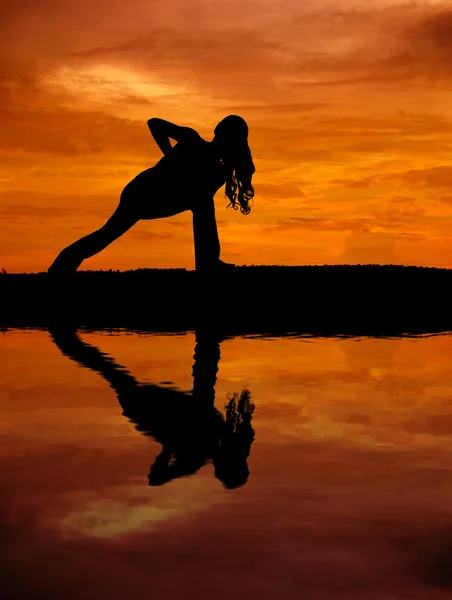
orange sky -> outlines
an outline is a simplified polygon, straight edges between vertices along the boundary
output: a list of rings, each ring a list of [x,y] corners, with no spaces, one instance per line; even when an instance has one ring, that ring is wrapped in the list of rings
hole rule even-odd
[[[161,154],[146,127],[147,118],[158,117],[195,128],[210,141],[215,124],[230,112],[244,116],[250,127],[249,139],[256,167],[254,208],[248,217],[227,209],[222,190],[215,197],[223,259],[240,264],[392,263],[452,267],[452,110],[450,102],[452,35],[452,2],[421,1],[408,3],[384,0],[331,1],[265,0],[134,0],[77,0],[19,0],[3,8],[0,26],[0,216],[0,267],[12,272],[45,271],[62,247],[102,225],[116,206],[123,186],[140,171],[154,164]],[[83,268],[194,267],[190,212],[167,220],[140,223],[104,252],[84,263]]]

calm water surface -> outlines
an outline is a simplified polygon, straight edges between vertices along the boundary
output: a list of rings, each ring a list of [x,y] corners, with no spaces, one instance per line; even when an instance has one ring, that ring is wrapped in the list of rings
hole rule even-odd
[[[408,339],[216,339],[210,336],[87,333],[11,330],[0,337],[0,553],[1,597],[9,600],[172,599],[341,599],[386,600],[451,599],[452,593],[452,337],[448,335]]]

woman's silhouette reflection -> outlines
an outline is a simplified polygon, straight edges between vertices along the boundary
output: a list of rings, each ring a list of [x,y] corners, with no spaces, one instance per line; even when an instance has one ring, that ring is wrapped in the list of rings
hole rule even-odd
[[[204,465],[212,459],[216,476],[228,490],[246,484],[249,474],[247,460],[254,437],[254,431],[251,425],[251,416],[254,410],[248,390],[233,394],[229,399],[224,417],[214,406],[216,378],[220,356],[220,336],[197,330],[193,370],[193,389],[189,393],[157,385],[138,382],[125,368],[115,363],[112,358],[95,347],[81,340],[75,328],[59,327],[50,330],[51,337],[62,353],[82,365],[100,374],[115,391],[124,414],[142,434],[152,437],[162,445],[162,450],[153,463],[148,477],[150,486],[160,485],[176,478],[196,473]]]

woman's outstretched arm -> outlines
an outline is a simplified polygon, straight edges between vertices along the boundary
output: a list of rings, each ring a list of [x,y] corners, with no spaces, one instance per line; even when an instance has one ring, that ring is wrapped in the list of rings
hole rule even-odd
[[[156,118],[152,118],[147,121],[149,129],[161,151],[165,155],[171,151],[172,147],[170,140],[170,138],[178,142],[193,139],[195,135],[199,138],[199,134],[194,129],[187,127],[183,127],[162,119]]]

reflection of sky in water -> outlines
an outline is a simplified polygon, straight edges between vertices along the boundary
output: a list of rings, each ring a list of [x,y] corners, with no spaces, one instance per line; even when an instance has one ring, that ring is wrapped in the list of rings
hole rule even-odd
[[[0,355],[1,402],[0,407],[0,540],[0,553],[11,598],[73,598],[124,597],[151,598],[162,594],[167,597],[273,597],[402,599],[449,598],[452,593],[452,414],[451,335],[411,339],[235,339],[222,341],[216,388],[216,408],[222,412],[229,394],[248,388],[256,408],[251,421],[256,435],[248,459],[250,474],[247,484],[235,490],[224,490],[209,463],[193,475],[156,487],[147,486],[148,469],[162,448],[154,439],[141,435],[124,416],[114,392],[100,375],[75,363],[59,351],[45,331],[13,331],[3,334]],[[191,389],[195,335],[177,336],[82,333],[81,339],[113,357],[140,381],[187,391]],[[49,566],[57,561],[58,573]]]

